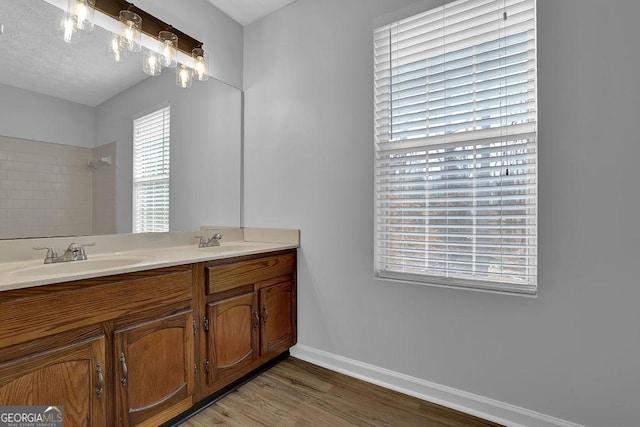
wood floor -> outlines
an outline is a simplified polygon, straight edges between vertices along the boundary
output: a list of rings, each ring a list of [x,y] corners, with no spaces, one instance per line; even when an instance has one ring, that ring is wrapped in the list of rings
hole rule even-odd
[[[203,427],[219,425],[244,427],[253,426],[374,426],[474,427],[479,426],[495,427],[500,425],[464,414],[380,387],[290,357],[220,400],[181,425],[181,427]]]

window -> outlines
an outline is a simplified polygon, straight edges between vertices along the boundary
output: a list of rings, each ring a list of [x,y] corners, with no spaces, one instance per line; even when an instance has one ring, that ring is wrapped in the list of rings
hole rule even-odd
[[[170,159],[170,107],[168,106],[157,111],[134,120],[133,157],[133,229],[135,233],[150,232],[164,232],[169,231],[169,201]]]
[[[537,293],[537,148],[535,0],[460,0],[377,29],[374,33],[375,77],[376,212],[376,275],[383,278],[529,294]]]

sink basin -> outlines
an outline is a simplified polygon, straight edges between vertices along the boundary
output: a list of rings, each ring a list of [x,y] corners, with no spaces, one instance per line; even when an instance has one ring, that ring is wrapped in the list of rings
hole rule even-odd
[[[207,247],[199,248],[200,249],[208,251],[215,251],[213,252],[222,251],[229,251],[242,250],[247,249],[245,245],[238,244],[238,245],[231,244],[229,245],[224,245]]]
[[[15,276],[33,276],[54,275],[78,273],[82,273],[91,271],[109,269],[134,265],[146,261],[152,257],[119,257],[115,258],[89,259],[88,260],[67,262],[48,264],[43,264],[36,266],[19,269],[8,273]]]
[[[264,244],[256,243],[232,243],[226,244],[223,243],[219,246],[215,246],[199,248],[197,249],[210,252],[226,252],[243,251],[247,251],[256,250],[264,248]]]

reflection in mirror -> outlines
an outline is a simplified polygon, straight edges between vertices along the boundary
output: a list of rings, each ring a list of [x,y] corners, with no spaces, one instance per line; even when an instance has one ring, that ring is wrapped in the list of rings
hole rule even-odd
[[[5,30],[0,39],[0,238],[41,237],[73,235],[127,233],[132,231],[132,148],[133,120],[162,106],[171,105],[171,130],[170,231],[196,230],[203,224],[240,226],[241,94],[239,90],[213,79],[203,82],[195,81],[190,89],[179,89],[175,83],[175,70],[163,69],[160,77],[147,77],[142,71],[142,53],[130,53],[125,63],[116,63],[108,59],[105,52],[110,33],[96,26],[93,32],[83,34],[79,44],[70,45],[55,37],[55,23],[62,11],[42,0],[0,3],[0,12]]]

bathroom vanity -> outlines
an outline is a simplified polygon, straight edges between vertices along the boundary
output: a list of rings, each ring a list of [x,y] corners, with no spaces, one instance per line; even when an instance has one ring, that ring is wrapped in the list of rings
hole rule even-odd
[[[120,260],[140,261],[132,265],[94,261],[96,267],[82,267],[82,261],[77,262],[77,270],[57,274],[30,264],[28,268],[17,262],[0,269],[0,405],[58,405],[64,407],[66,426],[108,426],[159,425],[210,399],[217,392],[284,353],[296,342],[296,242],[249,242],[231,241],[213,249],[187,245],[139,249],[95,256],[95,260]]]

